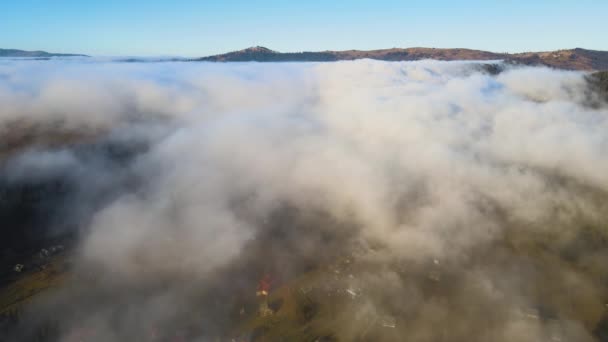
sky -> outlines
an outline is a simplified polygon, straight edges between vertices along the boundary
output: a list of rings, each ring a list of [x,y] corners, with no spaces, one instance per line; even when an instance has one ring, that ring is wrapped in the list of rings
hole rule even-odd
[[[0,9],[0,48],[8,48],[97,55],[127,55],[146,56],[161,55],[184,56],[205,56],[259,45],[284,52],[404,47],[471,48],[503,52],[515,52],[549,50],[578,47],[608,51],[608,42],[605,38],[605,17],[608,12],[608,0],[433,0],[422,1],[374,0],[290,0],[224,0],[218,1],[196,0],[3,0]]]

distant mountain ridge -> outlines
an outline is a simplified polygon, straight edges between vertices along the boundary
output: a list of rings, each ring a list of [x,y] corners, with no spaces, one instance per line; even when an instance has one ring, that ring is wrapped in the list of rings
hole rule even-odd
[[[568,70],[593,71],[608,71],[608,51],[591,50],[579,48],[540,52],[508,53],[499,53],[480,50],[460,48],[425,48],[421,47],[381,49],[377,50],[354,50],[334,51],[330,50],[314,52],[307,51],[301,52],[281,52],[260,46],[256,46],[245,49],[211,56],[196,58],[176,58],[162,59],[162,61],[195,61],[228,62],[325,62],[346,60],[369,59],[388,61],[412,61],[430,59],[446,61],[465,60],[503,60],[509,63],[528,65],[539,65]],[[0,49],[0,57],[10,57],[19,58],[24,57],[44,59],[54,57],[90,57],[83,54],[53,53],[42,51],[27,51],[15,49]],[[127,58],[116,61],[127,62],[148,62],[157,60],[137,58]]]
[[[52,53],[44,51],[29,51],[14,49],[0,49],[0,57],[22,57],[37,58],[60,57],[88,57],[87,55],[81,54]]]
[[[542,65],[561,69],[574,70],[608,70],[608,51],[602,51],[588,50],[579,48],[544,52],[508,53],[500,53],[478,50],[458,48],[449,49],[416,47],[412,48],[396,48],[364,51],[360,50],[307,52],[290,52],[284,53],[272,50],[265,47],[257,46],[242,50],[216,55],[193,59],[191,61],[231,62],[246,62],[250,61],[263,62],[319,62],[361,59],[365,58],[388,61],[412,61],[426,59],[431,59],[448,61],[455,60],[503,60],[513,63],[529,65]]]

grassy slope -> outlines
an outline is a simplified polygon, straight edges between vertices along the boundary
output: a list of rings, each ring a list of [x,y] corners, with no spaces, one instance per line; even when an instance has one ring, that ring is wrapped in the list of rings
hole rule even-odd
[[[66,264],[68,258],[64,255],[58,255],[51,258],[44,269],[35,269],[27,271],[17,277],[15,281],[0,289],[0,315],[9,314],[13,312],[18,311],[34,298],[47,290],[61,286],[68,274]]]

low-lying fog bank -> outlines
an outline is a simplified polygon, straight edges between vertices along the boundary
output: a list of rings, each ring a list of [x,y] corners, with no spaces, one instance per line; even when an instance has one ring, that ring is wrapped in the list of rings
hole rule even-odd
[[[365,299],[338,311],[329,335],[338,340],[374,339],[369,332],[346,317],[368,314],[394,318],[395,340],[439,341],[594,341],[606,333],[608,238],[608,107],[581,73],[494,64],[425,61],[397,63],[365,61],[297,64],[89,63],[70,61],[0,61],[0,213],[3,250],[25,248],[41,240],[69,235],[75,239],[73,275],[64,286],[31,303],[8,338],[15,340],[35,339],[36,328],[53,320],[55,338],[68,341],[82,337],[96,341],[162,339],[181,331],[186,340],[213,341],[233,335],[240,307],[255,296],[256,285],[264,275],[271,275],[274,289],[297,282],[296,277],[347,257],[362,267],[353,276]]]

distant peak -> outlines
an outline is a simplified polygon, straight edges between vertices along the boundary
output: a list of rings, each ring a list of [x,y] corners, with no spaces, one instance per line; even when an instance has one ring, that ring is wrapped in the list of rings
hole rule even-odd
[[[275,53],[275,51],[262,46],[252,46],[254,47],[250,47],[242,51],[253,52],[272,53]]]

